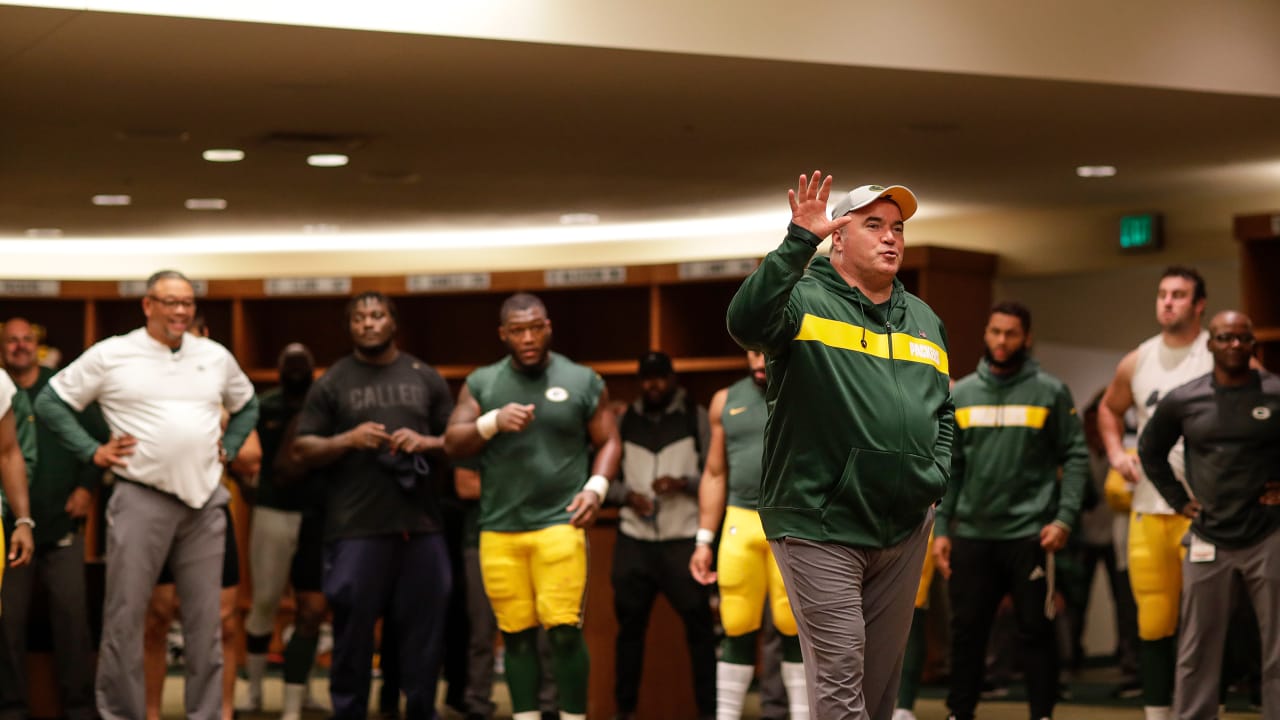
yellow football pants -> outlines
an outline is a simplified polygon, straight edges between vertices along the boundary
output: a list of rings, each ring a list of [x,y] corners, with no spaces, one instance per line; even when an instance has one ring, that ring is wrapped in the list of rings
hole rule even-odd
[[[780,633],[790,636],[797,635],[796,625],[786,593],[782,577],[763,530],[758,512],[739,507],[729,506],[726,511],[720,542],[717,565],[721,620],[726,636],[736,637],[758,630],[761,626],[765,599],[768,594],[774,624]]]
[[[1181,515],[1147,514],[1135,512],[1131,514],[1128,546],[1130,580],[1138,612],[1139,637],[1143,640],[1157,640],[1175,635],[1178,625],[1180,596],[1182,581],[1182,562],[1184,551],[1181,542],[1189,527],[1191,520]]]
[[[525,532],[481,532],[479,549],[482,578],[500,630],[506,633],[516,633],[541,625],[548,628],[560,625],[580,625],[587,574],[586,540],[584,531],[566,524]]]

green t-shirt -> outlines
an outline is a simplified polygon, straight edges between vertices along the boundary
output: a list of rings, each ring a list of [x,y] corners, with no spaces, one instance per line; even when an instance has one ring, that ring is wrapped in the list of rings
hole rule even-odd
[[[511,402],[535,405],[534,419],[522,433],[499,433],[487,442],[480,456],[481,491],[479,528],[487,531],[524,532],[567,523],[570,516],[565,509],[587,481],[592,450],[588,427],[605,385],[598,373],[552,352],[548,366],[536,374],[526,374],[513,368],[509,357],[474,371],[465,381],[482,414]]]
[[[764,393],[748,376],[729,387],[721,417],[721,421],[724,432],[728,471],[728,505],[756,511],[759,500],[767,409]]]

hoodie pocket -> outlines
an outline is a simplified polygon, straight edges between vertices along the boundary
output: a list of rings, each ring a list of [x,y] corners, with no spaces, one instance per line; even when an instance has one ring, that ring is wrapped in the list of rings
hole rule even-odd
[[[855,449],[850,453],[840,481],[827,499],[823,512],[823,529],[828,535],[858,544],[866,543],[873,545],[895,541],[900,536],[919,525],[924,513],[945,493],[946,481],[944,474],[932,458],[903,453]]]
[[[896,488],[899,483],[899,453],[860,449],[855,449],[850,452],[840,479],[825,500],[822,517],[823,532],[830,536],[852,540],[860,543],[879,535],[879,531],[894,503]]]
[[[901,487],[896,510],[905,518],[913,521],[918,519],[920,514],[939,501],[946,492],[947,478],[934,458],[911,454],[903,454],[903,475],[900,480]]]

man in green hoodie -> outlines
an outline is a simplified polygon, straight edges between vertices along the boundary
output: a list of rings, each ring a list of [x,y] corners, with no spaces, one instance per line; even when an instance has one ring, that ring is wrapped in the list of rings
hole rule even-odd
[[[812,717],[830,720],[849,718],[887,720],[893,712],[902,659],[933,515],[932,507],[943,494],[949,476],[953,426],[945,332],[939,319],[923,301],[907,292],[896,277],[904,252],[903,224],[917,209],[916,197],[906,187],[863,185],[838,198],[829,219],[826,210],[832,179],[816,172],[788,193],[793,216],[785,239],[745,281],[729,305],[728,330],[742,347],[766,354],[768,418],[758,507],[761,521],[783,576],[799,632]],[[832,235],[831,257],[813,257],[820,242]]]
[[[951,688],[946,702],[955,720],[971,720],[980,694],[987,642],[996,608],[1005,594],[1012,595],[1032,718],[1051,718],[1057,695],[1058,658],[1053,620],[1054,553],[1063,548],[1077,519],[1090,470],[1084,432],[1068,388],[1029,358],[1031,312],[1019,302],[1001,302],[992,308],[984,334],[986,351],[977,371],[959,380],[954,387],[956,433],[950,486],[938,511],[933,552],[938,570],[948,579],[952,613]]]

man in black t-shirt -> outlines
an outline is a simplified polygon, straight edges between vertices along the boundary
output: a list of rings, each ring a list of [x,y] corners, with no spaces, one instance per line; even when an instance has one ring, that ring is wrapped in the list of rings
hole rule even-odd
[[[451,587],[450,570],[434,488],[448,468],[442,461],[442,436],[453,405],[446,383],[435,369],[396,348],[394,342],[397,320],[394,302],[380,293],[366,292],[353,298],[346,309],[355,352],[333,364],[308,392],[299,420],[293,450],[306,467],[323,468],[326,514],[323,588],[334,614],[334,644],[330,688],[334,718],[366,718],[375,623],[385,609],[395,625],[399,642],[400,685],[407,697],[406,718],[432,718],[443,631],[442,622]]]

